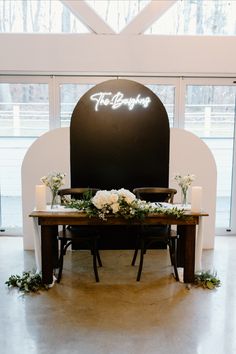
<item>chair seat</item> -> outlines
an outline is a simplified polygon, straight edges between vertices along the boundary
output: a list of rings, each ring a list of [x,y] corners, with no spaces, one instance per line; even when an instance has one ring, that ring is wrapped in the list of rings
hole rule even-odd
[[[70,226],[58,232],[58,239],[62,239],[61,238],[70,240],[75,241],[80,241],[78,240],[84,241],[89,240],[95,238],[99,238],[99,235],[94,231],[90,228],[81,228],[72,229]]]
[[[150,228],[145,226],[142,230],[141,233],[143,237],[150,238],[150,239],[153,238],[154,240],[158,240],[162,242],[168,242],[169,239],[178,237],[177,231],[172,229],[164,228],[160,229],[152,226]],[[157,235],[157,233],[161,232],[161,233]]]

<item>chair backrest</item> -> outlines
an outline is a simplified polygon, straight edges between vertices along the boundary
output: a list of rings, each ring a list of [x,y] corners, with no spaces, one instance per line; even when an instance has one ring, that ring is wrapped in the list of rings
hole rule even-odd
[[[177,190],[172,188],[151,187],[140,187],[134,189],[133,192],[136,196],[137,198],[153,202],[164,202],[173,203],[174,199],[174,196],[177,192]]]
[[[100,189],[94,188],[67,188],[63,189],[60,189],[58,192],[58,193],[61,198],[63,204],[63,198],[66,196],[70,196],[71,198],[80,199],[84,197],[84,193],[88,192],[91,193],[92,196],[96,194],[96,192]]]

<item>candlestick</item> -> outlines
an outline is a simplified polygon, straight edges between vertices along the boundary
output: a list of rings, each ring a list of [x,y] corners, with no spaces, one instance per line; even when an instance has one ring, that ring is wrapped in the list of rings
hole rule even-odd
[[[44,185],[36,185],[35,190],[35,206],[36,210],[40,211],[45,210],[46,210],[46,186]]]
[[[191,211],[195,213],[201,212],[202,206],[202,187],[198,186],[193,186],[191,192]]]

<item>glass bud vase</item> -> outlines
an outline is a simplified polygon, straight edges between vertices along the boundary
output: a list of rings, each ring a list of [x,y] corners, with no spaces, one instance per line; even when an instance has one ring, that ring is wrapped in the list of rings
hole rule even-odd
[[[188,189],[184,188],[182,188],[181,191],[181,203],[182,207],[187,207],[188,203]]]
[[[58,194],[58,190],[51,190],[52,195],[51,204],[51,209],[57,208],[58,206],[59,195]]]

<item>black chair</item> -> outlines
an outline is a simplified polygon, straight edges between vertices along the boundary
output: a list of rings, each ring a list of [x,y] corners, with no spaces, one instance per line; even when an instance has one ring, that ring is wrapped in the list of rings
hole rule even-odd
[[[99,282],[99,275],[98,277],[97,261],[101,268],[102,264],[98,248],[98,244],[99,234],[96,227],[90,226],[80,226],[64,225],[62,230],[58,234],[58,239],[60,243],[60,252],[58,265],[59,271],[58,269],[57,282],[59,283],[61,279],[63,268],[63,263],[64,257],[69,246],[73,243],[77,243],[82,246],[82,244],[90,250],[93,257],[93,266],[96,282]],[[85,193],[88,193],[92,196],[99,190],[94,188],[69,188],[59,190],[59,195],[61,199],[61,205],[68,198],[82,199]]]
[[[177,242],[178,236],[175,230],[172,230],[170,225],[158,225],[156,226],[141,226],[138,235],[137,239],[137,243],[133,257],[132,262],[132,266],[134,266],[137,258],[138,251],[140,248],[140,259],[138,271],[136,280],[140,281],[143,265],[144,256],[147,250],[152,244],[157,243],[164,243],[164,245],[168,246],[170,255],[171,263],[174,269],[174,274],[176,281],[179,281],[179,278],[177,266]],[[137,198],[153,202],[164,202],[173,203],[174,197],[178,190],[175,189],[167,188],[145,187],[135,188],[133,191]]]

